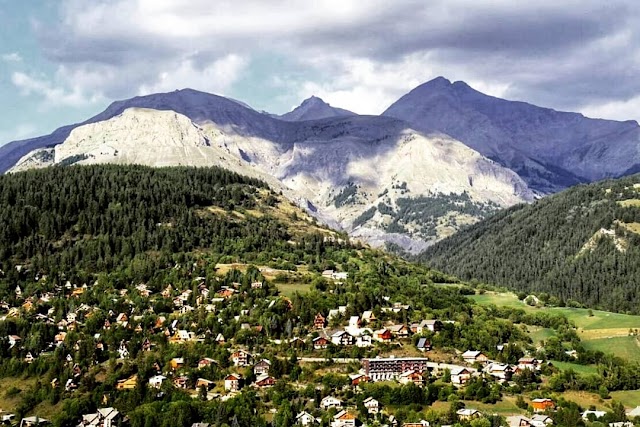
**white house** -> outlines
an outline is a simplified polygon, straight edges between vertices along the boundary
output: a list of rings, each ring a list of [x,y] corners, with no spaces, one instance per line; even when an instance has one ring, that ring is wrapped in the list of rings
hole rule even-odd
[[[342,401],[332,396],[327,396],[321,400],[320,405],[321,408],[326,410],[332,408],[338,408],[342,407]]]
[[[296,420],[296,424],[298,424],[303,426],[307,426],[317,424],[319,421],[313,416],[307,412],[305,411],[304,411],[297,415]]]
[[[371,335],[361,335],[356,338],[356,346],[359,347],[365,348],[366,347],[371,347],[372,345],[372,339]]]
[[[548,425],[553,424],[553,421],[554,422],[552,418],[546,415],[542,414],[536,414],[531,417],[530,422],[531,426],[536,427],[545,427]]]
[[[224,384],[225,390],[233,392],[240,390],[243,378],[241,375],[237,374],[231,374],[226,376],[224,380]]]
[[[366,407],[369,414],[375,414],[379,413],[380,406],[378,401],[371,397],[367,397],[363,402],[364,406]]]
[[[122,414],[115,408],[110,407],[108,408],[102,408],[98,409],[98,412],[91,414],[87,414],[82,416],[82,421],[79,426],[86,427],[116,427],[122,422],[124,418]]]
[[[480,363],[484,363],[488,361],[488,357],[485,355],[480,351],[476,351],[468,350],[462,354],[462,357],[464,361],[470,364],[476,363],[476,362]]]
[[[157,375],[152,377],[149,380],[149,386],[158,389],[162,386],[162,383],[168,378],[162,375]]]
[[[463,367],[458,368],[451,370],[451,382],[455,385],[462,385],[467,383],[471,379],[472,373],[467,369]]]
[[[465,420],[467,421],[472,419],[473,418],[481,416],[481,414],[478,410],[470,408],[463,408],[458,410],[457,409],[456,413],[460,419],[461,420]]]
[[[627,411],[626,415],[630,418],[640,417],[640,406],[637,406],[637,407],[631,410]]]
[[[582,419],[586,421],[590,420],[589,419],[589,416],[592,415],[597,419],[602,417],[606,415],[606,411],[590,410],[586,410],[581,415]]]
[[[16,345],[21,342],[21,337],[20,337],[16,335],[10,335],[8,336],[8,340],[10,347],[11,348],[12,348]]]
[[[343,346],[349,345],[353,345],[355,341],[354,337],[349,332],[345,331],[338,331],[331,336],[331,341],[334,345]]]
[[[356,427],[357,419],[355,415],[345,410],[342,410],[335,415],[331,423],[331,427]]]

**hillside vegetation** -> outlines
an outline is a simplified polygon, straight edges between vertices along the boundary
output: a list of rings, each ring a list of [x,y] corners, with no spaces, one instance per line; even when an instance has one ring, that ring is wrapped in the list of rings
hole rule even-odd
[[[578,303],[591,307],[623,312],[638,313],[640,273],[640,194],[639,175],[631,177],[575,187],[559,194],[545,198],[531,205],[518,205],[470,227],[429,248],[419,256],[420,261],[465,279],[476,279],[480,281],[504,286],[517,291],[546,293],[552,296],[552,304],[563,306]]]
[[[54,427],[75,427],[83,417],[109,405],[129,417],[129,427],[188,427],[200,421],[216,427],[293,426],[300,411],[309,411],[328,427],[336,410],[317,407],[324,397],[339,397],[357,418],[372,426],[388,424],[392,414],[399,424],[427,419],[435,425],[479,426],[459,418],[456,411],[464,405],[484,411],[481,425],[505,425],[494,414],[523,413],[532,398],[578,392],[600,393],[619,392],[628,400],[640,386],[639,364],[583,345],[575,323],[563,314],[526,308],[476,304],[470,297],[475,291],[447,275],[350,241],[347,236],[322,226],[262,183],[217,168],[150,168],[138,166],[74,166],[0,176],[0,405],[20,419],[26,416],[49,417]],[[349,376],[360,371],[365,358],[424,355],[437,362],[466,363],[459,354],[471,348],[498,362],[516,364],[523,355],[566,363],[558,368],[547,364],[502,382],[490,375],[478,375],[456,388],[449,368],[419,373],[418,383],[403,384],[397,380],[354,384]],[[360,339],[384,328],[408,332],[385,342],[342,342],[352,319],[372,313],[366,326],[354,332]],[[576,426],[580,416],[575,403],[558,399],[557,426]],[[607,420],[624,421],[624,407],[607,401]],[[373,417],[362,404],[370,396],[382,403],[384,412]],[[417,331],[421,321],[441,319],[441,329]],[[239,392],[226,382],[231,374],[244,377]],[[532,339],[532,332],[545,331],[544,348]],[[426,355],[417,349],[421,337],[433,347]],[[269,366],[265,374],[254,370],[265,358]],[[316,346],[316,338],[330,337],[326,345]],[[562,412],[571,409],[570,423]]]

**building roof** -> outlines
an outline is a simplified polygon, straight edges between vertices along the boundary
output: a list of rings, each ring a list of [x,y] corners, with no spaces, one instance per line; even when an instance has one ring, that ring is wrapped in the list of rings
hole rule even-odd
[[[424,348],[428,346],[430,346],[430,342],[425,338],[420,338],[417,344],[417,348]]]
[[[522,421],[524,421],[525,425],[530,425],[532,421],[528,418],[524,416],[518,415],[513,415],[515,416],[510,416],[506,417],[507,424],[511,427],[519,427],[523,424]]]
[[[352,419],[350,420],[356,419],[356,416],[349,412],[345,410],[342,410],[336,414],[333,418],[336,420],[341,420]]]
[[[240,380],[244,377],[241,376],[243,375],[237,374],[231,373],[233,374],[230,374],[225,377],[225,381],[229,380],[231,381],[236,380]]]
[[[306,416],[307,417],[311,419],[315,420],[315,417],[309,413],[305,411],[303,411],[297,415],[296,418],[297,419],[299,419]]]
[[[640,406],[637,406],[637,407],[631,410],[627,411],[627,416],[632,417],[640,416]]]
[[[603,417],[606,413],[605,411],[591,410],[586,410],[581,414],[582,418],[587,419],[588,417],[588,415],[592,414],[597,418]]]

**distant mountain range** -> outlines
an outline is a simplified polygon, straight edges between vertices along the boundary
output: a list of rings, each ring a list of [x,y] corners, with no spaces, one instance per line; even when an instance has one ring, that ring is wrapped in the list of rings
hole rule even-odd
[[[267,181],[323,221],[375,244],[392,243],[414,252],[498,210],[579,183],[633,172],[640,164],[638,152],[639,130],[638,123],[588,119],[576,113],[562,113],[519,102],[507,101],[483,95],[462,82],[453,83],[438,77],[403,96],[380,116],[360,116],[312,97],[287,114],[277,116],[257,111],[238,101],[189,89],[138,97],[112,103],[105,111],[80,124],[65,126],[46,136],[11,143],[0,147],[0,173],[57,165],[100,163],[137,163],[149,165],[217,165]]]

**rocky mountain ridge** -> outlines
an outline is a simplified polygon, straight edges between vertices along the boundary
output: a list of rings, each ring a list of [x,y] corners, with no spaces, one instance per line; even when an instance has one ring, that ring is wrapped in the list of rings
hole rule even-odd
[[[261,113],[236,100],[188,89],[137,97],[112,103],[106,110],[80,124],[60,128],[50,135],[0,146],[0,173],[50,165],[101,163],[139,163],[149,165],[217,165],[267,181],[323,221],[376,244],[391,242],[414,252],[503,207],[527,201],[574,184],[633,172],[638,166],[638,123],[588,119],[579,114],[559,112],[526,104],[489,97],[460,82],[437,78],[414,89],[387,109],[382,116],[360,116],[311,97],[283,117]]]
[[[423,249],[427,243],[452,233],[463,224],[473,222],[494,209],[533,199],[534,195],[517,175],[447,136],[440,134],[425,135],[412,130],[402,121],[388,117],[354,116],[295,122],[276,120],[232,102],[218,109],[208,107],[204,115],[198,106],[217,99],[205,95],[194,101],[192,93],[178,95],[173,106],[158,97],[147,97],[149,108],[141,108],[141,98],[134,98],[131,103],[112,105],[104,115],[109,116],[127,106],[123,111],[109,119],[83,125],[72,130],[64,141],[51,148],[36,149],[19,160],[11,172],[59,164],[132,163],[156,166],[178,165],[221,166],[242,174],[263,179],[326,223],[342,228],[365,240],[378,244],[392,242],[412,251]],[[421,216],[397,216],[412,198],[440,199],[462,193],[468,198],[435,215],[429,232],[420,229]],[[477,205],[489,208],[477,210]],[[466,209],[467,204],[475,209]]]
[[[536,106],[523,102],[510,101],[493,97],[480,93],[461,81],[455,82],[439,77],[414,89],[390,106],[382,115],[407,121],[414,129],[424,132],[438,131],[445,133],[518,173],[533,188],[546,194],[580,183],[624,175],[638,168],[640,161],[640,127],[636,121],[617,122],[612,120],[592,119],[577,113],[562,112]]]

